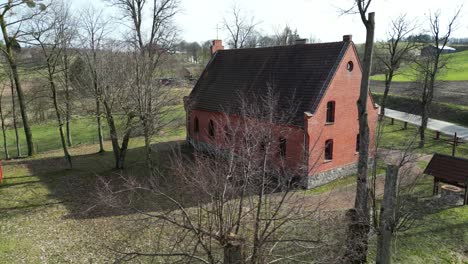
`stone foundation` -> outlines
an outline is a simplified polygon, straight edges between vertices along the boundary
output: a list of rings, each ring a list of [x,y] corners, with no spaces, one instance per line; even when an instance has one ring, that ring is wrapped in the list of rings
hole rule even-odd
[[[325,184],[338,179],[354,174],[356,174],[357,170],[357,163],[351,163],[353,164],[346,165],[342,167],[333,169],[323,172],[310,176],[306,177],[304,185],[307,189],[311,189]]]

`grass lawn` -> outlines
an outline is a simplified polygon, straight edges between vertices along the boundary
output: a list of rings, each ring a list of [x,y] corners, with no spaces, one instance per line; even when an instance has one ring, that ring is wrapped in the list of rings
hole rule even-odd
[[[154,239],[158,234],[158,229],[135,214],[116,214],[111,210],[104,210],[94,214],[81,213],[95,210],[91,205],[86,203],[86,198],[93,197],[98,182],[97,175],[106,175],[113,179],[119,178],[119,173],[112,170],[113,158],[109,141],[105,142],[106,154],[95,154],[98,149],[97,144],[91,144],[94,131],[91,120],[80,119],[80,125],[75,124],[75,142],[84,143],[71,149],[75,168],[69,171],[63,161],[60,146],[56,145],[55,149],[39,154],[32,158],[4,162],[4,181],[0,186],[0,263],[106,263],[114,261],[115,255],[109,248],[130,246],[140,248],[152,248]],[[394,258],[394,263],[464,263],[468,262],[466,241],[468,241],[468,207],[464,207],[446,209],[428,213],[418,220],[414,228],[399,234],[396,244]],[[383,146],[395,149],[404,147],[414,134],[414,127],[410,126],[408,130],[401,130],[402,124],[396,121],[394,126],[386,125],[384,132]],[[167,160],[172,147],[185,137],[185,128],[179,127],[175,129],[167,130],[156,138],[156,148],[160,151],[155,158]],[[126,172],[137,173],[141,170],[143,139],[134,137],[130,143]],[[322,194],[342,186],[355,184],[355,177],[347,177],[308,192],[312,194]],[[426,149],[416,149],[419,153],[450,152],[449,146],[442,140],[429,139]],[[429,197],[431,189],[431,178],[426,178],[419,187],[418,194],[422,197]],[[49,131],[45,125],[34,129],[43,132],[43,137],[50,136],[54,139],[56,131]],[[462,145],[459,150],[461,156],[468,157],[468,145]],[[140,225],[135,225],[134,219],[138,219]],[[39,135],[35,134],[36,139],[39,143]]]
[[[426,130],[426,146],[423,148],[418,148],[419,139],[416,126],[408,124],[408,129],[403,129],[403,122],[395,120],[394,125],[390,125],[390,121],[386,119],[386,124],[383,130],[383,138],[380,147],[388,149],[403,149],[409,146],[419,153],[426,154],[440,153],[448,155],[452,153],[451,145],[448,144],[448,140],[452,139],[452,136],[441,135],[439,140],[434,138],[435,134],[432,130]],[[468,158],[468,144],[462,144],[457,147],[456,155],[460,157]]]
[[[42,124],[35,124],[31,126],[35,146],[38,153],[52,150],[60,149],[61,145],[57,121],[49,121],[48,123]],[[97,144],[98,142],[96,119],[92,116],[80,117],[74,116],[72,119],[71,126],[72,142],[74,145],[87,144]],[[178,105],[170,107],[175,110],[165,118],[165,122],[170,122],[171,120],[182,121],[185,114],[182,105]],[[7,139],[10,156],[16,156],[16,147],[14,130],[10,128],[7,131]],[[27,147],[24,132],[21,127],[19,131],[21,151],[24,156],[27,152]],[[109,139],[109,130],[107,124],[106,119],[102,117],[101,122],[104,139]],[[0,157],[3,158],[5,157],[3,149],[3,137],[0,137]],[[116,116],[117,125],[119,125],[119,116]],[[179,124],[172,124],[175,125],[180,125],[180,121]]]
[[[450,58],[448,68],[441,72],[440,79],[438,80],[447,81],[468,81],[468,51],[464,51],[451,54],[444,54],[443,56]],[[398,71],[398,75],[392,81],[401,82],[407,82],[414,81],[415,72],[414,71],[413,65],[405,65]],[[381,74],[379,75],[375,75],[371,77],[372,80],[376,80],[381,81],[385,80],[385,76]]]

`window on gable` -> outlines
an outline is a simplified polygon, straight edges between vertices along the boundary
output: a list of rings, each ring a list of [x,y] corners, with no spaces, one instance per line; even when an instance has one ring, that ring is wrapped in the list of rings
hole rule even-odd
[[[358,152],[360,151],[360,134],[357,134],[356,141],[356,146],[355,151]]]
[[[325,151],[324,156],[325,154],[325,160],[327,160],[328,161],[333,159],[333,141],[334,140],[330,139],[325,142]]]
[[[214,122],[211,120],[209,120],[208,131],[210,137],[214,137],[215,135],[215,129]]]
[[[349,61],[347,64],[347,68],[348,72],[351,72],[353,70],[354,66],[352,61]]]
[[[287,141],[286,139],[281,137],[280,139],[279,137],[279,154],[281,158],[285,158],[286,156],[286,149]]]
[[[335,102],[333,101],[331,101],[327,103],[326,121],[326,123],[334,123],[335,119]]]
[[[199,121],[198,117],[195,117],[194,122],[194,132],[197,133],[199,132]]]

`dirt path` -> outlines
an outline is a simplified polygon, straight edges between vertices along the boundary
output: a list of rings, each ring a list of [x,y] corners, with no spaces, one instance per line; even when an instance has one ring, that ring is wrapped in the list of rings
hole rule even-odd
[[[356,184],[349,184],[351,185],[341,186],[331,191],[311,196],[306,198],[306,203],[315,206],[313,207],[320,206],[316,209],[325,210],[339,210],[352,208],[354,205],[356,188]],[[421,174],[423,170],[418,165],[418,161],[429,161],[433,155],[417,155],[410,160],[406,165],[401,168],[400,173],[409,176],[404,176],[407,181],[411,181],[416,176]],[[388,150],[380,151],[380,156],[383,157],[386,164],[394,164],[400,160],[401,160],[401,152]],[[376,184],[377,195],[382,195],[384,186],[385,177],[377,177]]]

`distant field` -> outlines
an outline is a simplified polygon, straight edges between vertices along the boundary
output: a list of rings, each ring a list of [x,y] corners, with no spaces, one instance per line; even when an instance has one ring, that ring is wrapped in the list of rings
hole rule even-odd
[[[442,55],[450,58],[450,62],[447,69],[442,72],[440,76],[440,80],[447,81],[468,81],[468,51],[463,51],[455,53]],[[399,75],[395,76],[394,81],[401,82],[409,82],[414,81],[414,65],[409,64],[403,67],[398,71]],[[375,75],[370,78],[373,80],[382,81],[386,79],[381,73],[380,75]]]
[[[468,93],[468,81],[444,81],[443,83],[439,83],[437,88],[434,92],[434,102],[441,103],[447,103],[468,106],[468,96],[466,96]],[[409,82],[393,82],[391,87],[390,94],[395,95],[415,98],[419,98],[419,91],[415,89],[413,83]],[[384,91],[385,85],[383,81],[371,81],[371,91],[374,93],[383,93]]]

